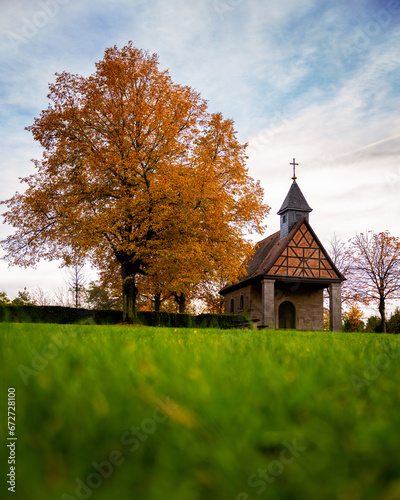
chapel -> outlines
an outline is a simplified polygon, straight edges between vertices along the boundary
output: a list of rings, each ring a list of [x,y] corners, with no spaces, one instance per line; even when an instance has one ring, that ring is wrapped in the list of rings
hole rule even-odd
[[[288,193],[278,213],[280,217],[280,230],[259,242],[252,257],[243,267],[244,271],[238,281],[227,286],[220,291],[225,303],[225,314],[247,314],[257,328],[275,329],[323,330],[323,289],[328,289],[329,295],[330,327],[331,331],[341,331],[341,283],[346,279],[336,267],[316,235],[309,222],[309,215],[312,210],[308,204],[296,181],[295,160],[293,160],[293,181]]]

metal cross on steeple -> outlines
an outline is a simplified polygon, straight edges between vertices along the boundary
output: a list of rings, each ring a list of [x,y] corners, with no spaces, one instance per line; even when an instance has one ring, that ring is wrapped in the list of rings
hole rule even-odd
[[[293,158],[293,162],[289,164],[293,166],[293,175],[292,179],[294,180],[297,179],[295,171],[295,167],[298,166],[298,163],[295,162],[295,158]]]

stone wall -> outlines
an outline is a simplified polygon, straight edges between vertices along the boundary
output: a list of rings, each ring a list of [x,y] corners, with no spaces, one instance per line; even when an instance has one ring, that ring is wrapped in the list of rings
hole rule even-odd
[[[225,296],[225,314],[231,314],[231,300],[233,299],[234,308],[233,309],[233,314],[241,314],[245,313],[249,314],[250,318],[255,322],[255,326],[261,325],[262,314],[261,291],[261,285],[251,285],[230,293]],[[241,296],[243,296],[243,308],[240,307],[241,301]]]
[[[281,282],[275,282],[274,304],[275,318],[275,328],[279,329],[279,307],[282,302],[289,301],[294,304],[296,311],[296,329],[301,330],[323,330],[323,289],[310,285],[301,285],[298,283],[293,283],[285,285]],[[254,322],[256,327],[262,325],[262,289],[260,284],[251,285],[227,294],[225,297],[225,314],[231,314],[231,300],[233,299],[234,308],[232,314],[239,314],[248,313],[250,317]],[[242,295],[243,308],[240,308],[241,300]]]
[[[323,289],[319,289],[315,286],[294,284],[287,286],[277,283],[275,289],[275,326],[279,329],[279,306],[285,301],[289,301],[294,304],[296,311],[296,329],[301,330],[323,330]]]

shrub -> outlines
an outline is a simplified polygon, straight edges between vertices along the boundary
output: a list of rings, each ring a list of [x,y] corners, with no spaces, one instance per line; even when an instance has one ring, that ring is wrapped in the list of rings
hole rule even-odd
[[[371,316],[367,321],[366,328],[365,326],[365,331],[371,333],[381,333],[381,319],[377,316]]]
[[[390,318],[387,323],[387,331],[390,333],[400,334],[400,309],[398,308],[397,307],[395,311]]]
[[[363,313],[361,309],[354,305],[350,307],[349,311],[345,312],[343,319],[342,331],[349,332],[364,332],[364,322],[362,321]]]

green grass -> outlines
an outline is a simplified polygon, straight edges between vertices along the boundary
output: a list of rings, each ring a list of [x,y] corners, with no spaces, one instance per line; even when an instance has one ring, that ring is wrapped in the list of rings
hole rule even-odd
[[[23,325],[2,323],[0,327],[1,392],[0,396],[1,470],[8,472],[6,440],[7,432],[6,403],[8,387],[16,387],[17,438],[17,493],[8,493],[4,472],[1,487],[9,494],[1,498],[40,500],[55,499],[131,500],[247,500],[251,499],[294,500],[354,500],[363,499],[396,500],[400,498],[400,346],[396,336],[371,334],[235,331],[94,326]],[[96,464],[101,464],[103,475],[96,471]]]

